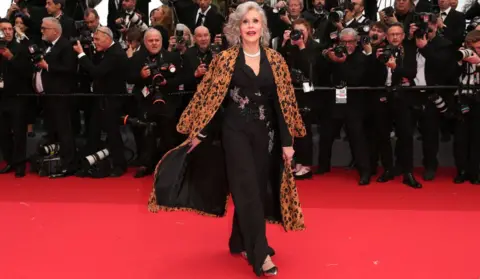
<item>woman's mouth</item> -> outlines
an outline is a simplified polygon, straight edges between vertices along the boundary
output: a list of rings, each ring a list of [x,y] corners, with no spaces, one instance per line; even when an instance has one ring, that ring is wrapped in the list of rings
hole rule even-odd
[[[256,32],[254,31],[249,31],[248,30],[247,35],[252,36],[256,35]]]

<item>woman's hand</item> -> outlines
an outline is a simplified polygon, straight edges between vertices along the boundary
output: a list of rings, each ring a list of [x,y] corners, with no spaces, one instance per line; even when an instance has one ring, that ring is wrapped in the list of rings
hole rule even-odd
[[[283,147],[283,159],[287,161],[289,163],[291,163],[293,156],[295,152],[292,146],[288,146],[290,147]]]
[[[198,146],[201,142],[201,140],[197,138],[195,138],[191,141],[190,146],[191,146],[189,150],[186,152],[189,153],[195,149],[197,145]]]

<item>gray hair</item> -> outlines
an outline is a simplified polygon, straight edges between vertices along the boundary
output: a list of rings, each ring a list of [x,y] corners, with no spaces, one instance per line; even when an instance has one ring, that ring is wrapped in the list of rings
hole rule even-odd
[[[302,0],[292,0],[290,1],[289,2],[289,3],[293,1],[298,1],[302,11],[304,7],[304,1]],[[288,8],[288,3],[287,6]]]
[[[113,39],[113,33],[110,28],[103,26],[99,26],[96,30],[95,32],[99,32],[105,34],[112,39]]]
[[[352,35],[356,38],[357,38],[358,34],[358,33],[355,29],[351,28],[346,28],[344,29],[340,32],[339,37],[340,39],[345,36]]]
[[[60,33],[62,33],[62,27],[58,19],[57,19],[53,17],[47,17],[42,19],[43,22],[49,22],[54,25],[54,28]]]
[[[267,18],[263,9],[255,2],[251,1],[247,1],[237,6],[235,12],[231,13],[227,22],[224,28],[224,33],[230,45],[232,46],[241,44],[241,40],[240,29],[241,22],[245,15],[251,10],[255,10],[260,14],[262,21],[262,25],[261,44],[268,47],[270,39],[270,34],[268,28],[267,22]]]
[[[161,34],[160,31],[155,28],[151,27],[147,29],[144,34],[143,41],[145,41],[147,37],[148,34],[153,33],[158,34],[160,36],[160,40],[162,40],[163,39]]]

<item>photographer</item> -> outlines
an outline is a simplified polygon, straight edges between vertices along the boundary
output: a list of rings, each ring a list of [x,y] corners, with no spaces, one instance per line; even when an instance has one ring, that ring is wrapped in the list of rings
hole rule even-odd
[[[181,55],[183,55],[188,49],[189,48],[193,46],[193,43],[191,31],[188,27],[183,24],[177,24],[176,28],[175,29],[175,35],[170,37],[169,41],[168,50],[170,52],[177,52]]]
[[[453,46],[451,42],[443,37],[437,35],[438,27],[437,16],[433,14],[424,14],[424,21],[428,23],[424,27],[420,27],[413,23],[410,28],[410,35],[415,41],[418,51],[416,58],[417,66],[417,74],[414,81],[416,86],[453,85],[457,84],[455,69],[457,65],[453,55]],[[420,109],[415,111],[419,119],[419,129],[422,135],[423,158],[423,163],[425,170],[423,176],[424,180],[429,181],[434,179],[436,171],[438,167],[438,161],[437,157],[439,145],[440,116],[445,114],[447,106],[444,102],[451,103],[452,93],[447,90],[438,90],[434,91],[428,90],[426,91],[415,92],[414,102]]]
[[[453,183],[462,183],[468,180],[473,184],[480,185],[479,167],[480,163],[480,99],[479,90],[470,87],[480,86],[480,77],[479,73],[480,65],[480,59],[478,53],[480,53],[480,31],[475,30],[468,33],[465,39],[465,43],[466,49],[462,48],[459,52],[460,56],[459,68],[460,76],[460,89],[455,93],[456,103],[456,112],[458,116],[456,120],[454,139],[454,156],[457,173]]]
[[[345,122],[347,132],[354,159],[360,175],[359,185],[368,185],[370,181],[371,170],[368,151],[368,147],[363,123],[365,115],[365,93],[360,91],[355,91],[347,92],[349,86],[355,87],[364,85],[366,74],[367,57],[358,46],[358,34],[356,30],[347,27],[340,32],[340,43],[333,48],[330,48],[324,51],[324,55],[330,60],[331,78],[333,84],[336,88],[334,93],[328,93],[329,98],[326,110],[331,110],[330,117],[325,117],[321,123],[320,138],[320,149],[319,172],[323,173],[329,171],[331,158],[332,147],[334,139],[344,122]]]
[[[26,47],[19,43],[14,39],[14,31],[11,23],[6,19],[0,19],[0,32],[2,32],[4,37],[0,39],[0,146],[3,156],[7,163],[7,166],[0,170],[0,173],[7,173],[15,170],[15,177],[22,177],[25,175],[26,153],[26,144],[28,99],[16,94],[27,94],[32,93],[31,83],[32,69],[28,53]]]
[[[294,170],[294,175],[296,179],[304,179],[312,177],[312,150],[313,146],[311,129],[313,114],[312,109],[319,109],[315,106],[321,102],[317,95],[321,94],[312,92],[314,89],[309,87],[314,84],[318,85],[321,79],[329,75],[326,68],[327,64],[325,60],[321,55],[322,51],[319,44],[311,38],[312,30],[310,25],[306,19],[298,19],[293,22],[292,30],[285,30],[283,44],[280,52],[285,58],[291,74],[294,87],[304,87],[304,91],[296,91],[296,96],[302,116],[307,132],[307,137],[295,139],[294,146],[296,151],[295,158],[296,166]]]
[[[384,9],[379,12],[379,16],[380,20],[388,26],[391,26],[392,24],[399,23],[403,24],[406,34],[409,34],[409,27],[413,20],[415,13],[415,5],[413,0],[395,0],[394,7],[388,7]]]
[[[122,11],[118,13],[117,18],[115,21],[116,33],[115,38],[118,38],[118,41],[122,48],[126,50],[128,46],[125,40],[125,36],[127,32],[131,27],[135,26],[143,32],[147,30],[148,26],[143,20],[145,17],[140,13],[136,11],[137,0],[123,0],[121,4],[122,4]]]
[[[142,146],[138,152],[141,166],[137,171],[134,177],[143,177],[153,172],[155,165],[164,152],[174,147],[177,143],[178,136],[176,130],[176,122],[178,110],[181,104],[181,97],[168,94],[178,90],[179,82],[181,78],[180,67],[180,55],[177,53],[172,53],[162,49],[162,38],[160,32],[153,28],[149,28],[144,35],[144,46],[131,59],[131,68],[129,73],[128,82],[134,84],[133,92],[137,106],[138,113],[134,115],[144,122],[153,122],[157,124],[154,130],[145,134],[143,128],[132,127],[136,135],[137,147]],[[158,151],[156,140],[158,136],[161,138],[161,147]]]
[[[93,80],[93,92],[100,94],[126,94],[126,78],[128,67],[128,59],[121,46],[113,41],[113,32],[107,27],[99,27],[94,34],[94,41],[95,47],[98,52],[102,52],[103,56],[101,60],[94,64],[84,52],[82,46],[79,41],[73,48],[78,54],[79,63],[90,75]],[[107,147],[113,159],[113,168],[110,174],[113,177],[119,177],[125,173],[127,165],[124,155],[124,147],[119,127],[120,112],[122,108],[122,101],[121,97],[116,98],[112,97],[99,97],[94,100],[92,108],[92,114],[89,123],[89,131],[85,150],[87,155],[97,152],[101,147],[101,131],[104,130],[108,136]]]
[[[45,6],[48,14],[52,17],[56,18],[60,23],[62,27],[62,36],[63,36],[68,39],[75,35],[76,34],[75,27],[73,19],[66,15],[62,11],[65,7],[66,0],[47,0],[46,2],[46,6]]]
[[[328,15],[328,11],[325,10],[325,0],[313,0],[312,3],[313,6],[311,10],[304,11],[303,16],[310,24],[313,30],[312,33],[312,37],[316,42],[326,46],[328,44],[329,40],[327,32],[327,27],[329,27]]]
[[[405,39],[404,26],[400,23],[395,23],[388,28],[387,35],[388,45],[382,48],[378,48],[374,54],[369,57],[369,82],[371,86],[384,86],[387,88],[382,92],[371,92],[371,103],[375,117],[375,125],[377,133],[376,143],[380,153],[381,160],[384,170],[383,174],[378,177],[377,182],[384,183],[394,179],[393,166],[393,153],[390,138],[390,132],[394,121],[396,129],[395,129],[398,139],[396,144],[398,151],[398,157],[403,173],[403,183],[414,188],[418,188],[423,187],[416,180],[413,174],[413,139],[412,112],[410,106],[410,98],[402,87],[413,85],[413,80],[416,75],[416,51],[415,46]]]

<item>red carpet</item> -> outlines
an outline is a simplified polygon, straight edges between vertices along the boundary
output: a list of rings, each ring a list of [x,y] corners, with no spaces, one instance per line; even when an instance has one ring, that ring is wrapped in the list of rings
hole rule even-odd
[[[192,213],[148,213],[146,205],[151,186],[151,178],[138,180],[131,178],[131,173],[123,178],[97,180],[72,178],[53,180],[29,175],[22,179],[14,179],[12,174],[0,176],[0,279],[51,278],[73,279],[120,278],[138,279],[149,278],[167,279],[198,278],[254,278],[252,271],[243,259],[229,255],[227,245],[231,219],[231,211],[226,218],[219,219],[199,216]],[[308,229],[304,232],[286,233],[278,226],[268,225],[269,242],[276,250],[275,262],[279,267],[279,278],[300,279],[334,278],[359,279],[416,279],[447,279],[480,278],[478,255],[480,248],[480,187],[469,184],[457,185],[451,184],[452,171],[442,171],[435,182],[424,183],[424,189],[416,190],[402,185],[399,181],[386,184],[373,183],[367,187],[357,187],[355,173],[337,170],[330,174],[298,184]]]

